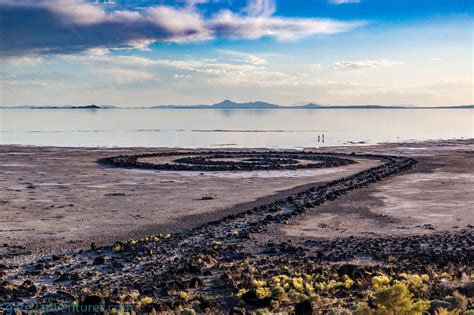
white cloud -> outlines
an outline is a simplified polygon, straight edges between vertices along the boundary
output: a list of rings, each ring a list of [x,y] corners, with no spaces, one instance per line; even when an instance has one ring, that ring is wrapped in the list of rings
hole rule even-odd
[[[361,1],[359,0],[329,0],[330,3],[338,5],[341,4],[355,3],[359,3]]]
[[[104,21],[107,17],[106,13],[98,6],[83,1],[77,0],[68,0],[64,1],[60,0],[51,0],[47,2],[39,1],[38,2],[39,5],[47,4],[47,6],[51,11],[56,13],[62,23],[69,25],[73,25],[78,24],[85,25],[99,23]]]
[[[211,31],[207,30],[205,27],[204,21],[200,15],[194,11],[190,10],[185,11],[166,6],[158,6],[160,7],[151,8],[148,13],[149,17],[153,22],[153,23],[167,31],[171,34],[177,34],[167,41],[174,41],[205,40],[211,38]]]
[[[210,1],[208,0],[183,0],[187,5],[190,8],[194,8],[196,5],[208,3]]]
[[[7,64],[12,65],[34,65],[39,64],[43,60],[40,56],[34,55],[25,55],[23,56],[9,56],[1,59],[1,61]]]
[[[117,68],[105,68],[101,69],[97,69],[93,71],[107,79],[111,79],[117,82],[118,84],[123,85],[133,83],[146,81],[154,79],[154,74],[150,72],[140,71],[127,69]]]
[[[276,5],[274,1],[272,0],[250,0],[247,5],[247,6],[245,10],[250,16],[271,16],[276,10]]]
[[[106,48],[102,48],[98,47],[96,48],[92,48],[86,51],[86,55],[93,56],[104,56],[111,52],[110,51],[110,50]]]
[[[228,50],[219,50],[225,54],[226,54],[238,57],[238,59],[233,59],[236,61],[243,62],[255,65],[263,65],[267,63],[265,59],[253,54],[249,54],[236,51]]]
[[[103,67],[120,68],[120,72],[115,70],[111,73],[106,73],[110,76],[125,77],[120,80],[124,82],[149,80],[153,76],[154,68],[167,67],[173,69],[178,72],[172,75],[173,80],[184,81],[193,78],[197,82],[211,86],[219,86],[228,87],[237,86],[254,88],[277,87],[299,87],[304,88],[315,87],[327,90],[331,95],[348,95],[352,93],[359,95],[366,94],[370,91],[380,93],[388,89],[393,90],[393,86],[377,84],[320,80],[309,73],[297,73],[277,71],[270,68],[268,64],[259,60],[255,62],[251,54],[233,51],[219,50],[226,55],[231,55],[228,59],[223,57],[206,59],[185,59],[181,60],[163,59],[152,59],[135,56],[116,56],[112,55],[98,56],[89,55],[75,56],[66,56],[62,58],[76,62],[89,63]],[[394,61],[376,60],[365,60],[363,61],[337,62],[329,66],[323,66],[319,64],[313,64],[308,67],[314,70],[325,69],[332,69],[334,64],[338,67],[338,70],[345,69],[358,69],[379,67],[398,63]],[[123,72],[128,68],[138,69],[142,68],[148,72],[137,71]]]
[[[331,68],[335,69],[336,70],[352,70],[374,68],[388,66],[404,64],[402,62],[386,60],[360,60],[358,61],[339,61],[332,64]]]
[[[285,18],[269,16],[241,16],[227,10],[223,10],[207,22],[209,28],[214,30],[224,37],[237,38],[257,39],[265,36],[272,37],[282,40],[293,40],[317,34],[331,34],[349,31],[364,24],[363,22],[342,22],[329,19],[299,18]]]
[[[192,75],[188,74],[174,74],[173,77],[176,80],[184,80],[191,79],[192,77]]]
[[[237,12],[222,10],[209,17],[195,9],[193,5],[181,7],[161,5],[145,8],[138,11],[116,10],[105,10],[103,6],[95,5],[85,0],[42,0],[32,1],[0,0],[0,20],[5,21],[2,25],[2,40],[9,45],[0,45],[0,56],[44,55],[57,54],[76,54],[92,49],[127,49],[138,48],[143,49],[154,42],[169,42],[200,41],[218,38],[233,38],[256,39],[263,37],[272,37],[282,40],[303,38],[316,34],[331,34],[349,31],[365,23],[358,21],[350,22],[327,19],[283,17],[273,16],[276,6],[272,0],[251,0],[243,11]]]
[[[450,79],[446,79],[430,82],[423,85],[423,87],[435,90],[444,89],[457,89],[468,88],[472,89],[473,87],[474,82],[472,80],[460,79],[456,79],[452,78]]]
[[[151,79],[152,73],[133,70],[124,70],[128,67],[141,67],[146,68],[149,72],[154,67],[168,67],[183,71],[194,73],[200,78],[201,82],[207,82],[208,84],[234,86],[240,85],[259,86],[287,86],[305,85],[312,84],[308,74],[298,73],[287,73],[268,70],[262,60],[252,58],[257,56],[231,51],[230,54],[242,56],[237,64],[235,58],[228,61],[219,59],[189,60],[152,59],[134,56],[111,56],[113,55],[99,56],[86,55],[78,56],[65,56],[64,59],[76,62],[88,63],[105,67],[111,67],[112,71],[100,70],[102,74],[106,74],[109,78],[111,77],[120,78],[121,84],[139,80]],[[178,80],[189,79],[194,76],[189,73],[184,74],[174,74],[173,78]]]

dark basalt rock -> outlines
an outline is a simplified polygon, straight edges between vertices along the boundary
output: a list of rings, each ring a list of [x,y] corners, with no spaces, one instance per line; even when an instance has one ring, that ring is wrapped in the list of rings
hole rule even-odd
[[[211,301],[204,298],[200,298],[199,300],[199,304],[198,305],[199,309],[203,312],[208,313],[208,311],[207,310],[211,309],[217,306],[217,304],[215,301]]]
[[[89,295],[88,297],[87,295],[79,306],[79,310],[80,310],[82,314],[103,314],[105,309],[104,304],[105,306],[104,300],[101,296],[95,295]]]
[[[19,289],[18,288],[17,286],[12,283],[11,283],[8,281],[5,280],[0,283],[0,295],[8,296],[9,295],[17,293]]]
[[[314,314],[312,304],[310,300],[305,300],[296,304],[295,305],[295,315],[310,315]]]
[[[202,196],[200,200],[211,200],[215,199],[211,196],[203,196],[203,198]]]
[[[74,272],[66,273],[68,272],[60,273],[59,276],[54,282],[72,281],[76,281],[82,279],[82,278],[81,274],[77,271],[72,271]]]
[[[5,297],[9,296],[14,297],[28,297],[35,296],[41,292],[41,288],[33,283],[31,280],[26,280],[20,285],[16,285],[8,281],[4,280],[4,281],[0,283],[0,297],[4,296]]]
[[[38,286],[37,286],[30,280],[25,280],[20,286],[19,288],[20,292],[21,295],[26,296],[34,296],[38,294],[41,290]]]
[[[106,263],[106,258],[103,256],[99,256],[95,258],[93,262],[93,265],[102,265]]]
[[[231,315],[245,315],[246,313],[244,309],[235,307],[231,309],[229,313]]]
[[[188,287],[186,283],[184,281],[174,280],[175,281],[170,281],[166,283],[166,287],[169,293],[170,292],[174,292],[184,290],[186,290]]]
[[[474,296],[474,281],[468,281],[467,284],[466,282],[462,288],[462,292],[465,296],[469,298],[473,298]]]
[[[195,277],[190,280],[190,284],[189,287],[192,288],[198,288],[202,286],[203,286],[204,283],[203,282],[200,278],[196,277]]]
[[[242,295],[242,300],[247,304],[254,307],[269,307],[271,302],[271,298],[267,297],[266,297],[262,299],[259,298],[254,290],[249,290],[251,291],[248,291]]]
[[[151,304],[147,304],[142,310],[144,313],[149,314],[153,314],[153,311],[163,311],[163,308],[161,304],[157,303],[149,303]]]
[[[342,155],[310,152],[278,151],[245,152],[219,151],[205,151],[201,152],[168,152],[133,155],[124,155],[100,159],[98,163],[119,167],[183,171],[228,171],[237,170],[241,171],[268,170],[285,169],[292,170],[299,169],[322,168],[340,166],[354,163],[354,161],[342,157]],[[140,159],[154,157],[174,157],[184,156],[176,159],[171,163],[158,164],[158,163],[141,162]],[[241,159],[237,161],[222,160],[222,159]],[[300,160],[305,160],[309,163],[300,163]]]

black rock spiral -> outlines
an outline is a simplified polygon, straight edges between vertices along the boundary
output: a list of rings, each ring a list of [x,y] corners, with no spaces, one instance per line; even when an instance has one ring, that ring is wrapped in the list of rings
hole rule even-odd
[[[201,152],[172,152],[154,153],[134,155],[123,155],[106,158],[99,160],[100,163],[118,167],[162,170],[185,171],[243,171],[266,170],[290,170],[320,168],[326,168],[347,165],[355,163],[353,160],[332,154],[310,152],[304,151],[300,152],[290,151],[252,151],[248,152],[230,151],[203,151]],[[154,157],[161,158],[166,158],[170,161],[166,163],[156,163],[142,160]]]

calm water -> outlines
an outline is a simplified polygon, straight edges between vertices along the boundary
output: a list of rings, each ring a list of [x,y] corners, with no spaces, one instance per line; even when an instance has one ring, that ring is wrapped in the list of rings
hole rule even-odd
[[[246,147],[293,148],[344,145],[361,142],[369,143],[392,142],[420,140],[474,138],[474,110],[337,110],[163,110],[141,109],[119,109],[117,110],[0,110],[0,144],[11,144],[67,146],[122,146],[161,147]],[[321,140],[324,133],[324,144]],[[318,135],[322,137],[318,143]]]

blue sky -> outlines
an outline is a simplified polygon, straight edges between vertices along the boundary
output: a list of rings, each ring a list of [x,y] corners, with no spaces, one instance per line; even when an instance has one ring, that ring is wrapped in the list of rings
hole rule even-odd
[[[112,104],[119,106],[144,106],[164,104],[210,104],[228,98],[240,102],[260,100],[286,105],[303,102],[340,105],[357,104],[373,104],[392,105],[409,104],[421,106],[473,104],[473,21],[472,0],[306,0],[185,0],[177,1],[137,0],[94,1],[78,0],[0,0],[0,105]]]

